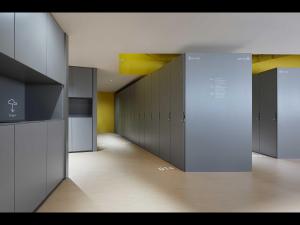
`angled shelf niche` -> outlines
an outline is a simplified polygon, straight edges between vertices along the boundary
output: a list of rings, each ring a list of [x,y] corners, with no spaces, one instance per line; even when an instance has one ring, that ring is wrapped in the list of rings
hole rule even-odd
[[[1,109],[0,116],[0,122],[3,123],[10,122],[35,121],[57,119],[63,119],[63,85],[21,63],[10,57],[0,53],[0,87],[1,91],[0,102]]]

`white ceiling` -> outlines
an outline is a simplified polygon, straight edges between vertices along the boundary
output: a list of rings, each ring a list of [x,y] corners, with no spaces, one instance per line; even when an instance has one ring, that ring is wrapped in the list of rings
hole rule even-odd
[[[115,91],[137,77],[133,76],[122,76],[118,74],[118,53],[181,53],[190,51],[207,52],[244,52],[258,54],[300,54],[300,13],[53,13],[54,17],[69,36],[69,65],[75,66],[94,67],[98,68],[98,90],[110,92]]]

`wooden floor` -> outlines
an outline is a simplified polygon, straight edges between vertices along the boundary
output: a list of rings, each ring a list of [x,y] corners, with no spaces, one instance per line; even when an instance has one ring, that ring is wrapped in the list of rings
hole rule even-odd
[[[300,160],[280,160],[256,154],[253,155],[253,172],[201,173],[184,173],[166,162],[114,134],[107,134],[98,137],[98,143],[103,150],[96,152],[73,153],[69,155],[69,165],[70,177],[60,185],[38,210],[38,212],[139,212],[144,211],[157,212],[216,211],[238,212],[249,211],[300,211]]]

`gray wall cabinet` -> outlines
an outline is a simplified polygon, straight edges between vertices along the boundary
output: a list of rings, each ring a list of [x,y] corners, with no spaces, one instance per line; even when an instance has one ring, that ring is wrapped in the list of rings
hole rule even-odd
[[[0,90],[1,101],[5,110],[1,116],[0,137],[1,142],[0,163],[1,188],[0,199],[0,211],[19,212],[32,212],[46,197],[53,189],[66,175],[67,156],[66,158],[67,146],[66,139],[67,133],[67,113],[68,99],[66,94],[68,85],[68,69],[67,65],[68,59],[68,37],[59,27],[49,13],[0,13],[0,46],[1,70],[0,85],[4,86]],[[8,105],[8,101],[12,97],[18,105],[14,104],[14,112]],[[9,122],[5,116],[10,118]],[[10,123],[2,123],[6,121]]]
[[[0,125],[0,144],[1,142],[0,149],[0,180],[1,178],[0,187],[0,212],[14,212],[14,125]]]
[[[65,49],[65,36],[63,31],[50,14],[47,14],[47,49],[47,54],[46,58],[47,62],[47,76],[58,82],[62,84],[66,84],[66,58],[64,53]]]
[[[65,142],[64,125],[64,121],[62,120],[55,120],[53,121],[49,121],[47,124],[47,164],[46,162],[47,168],[47,182],[46,180],[47,185],[47,189],[46,190],[48,195],[63,179],[64,177],[64,173],[65,167],[64,169],[65,162],[64,164],[65,158]]]
[[[92,90],[93,77],[92,68],[74,67],[70,67],[69,89],[69,97],[92,98],[93,96],[93,88]]]
[[[300,81],[300,69],[296,68],[276,68],[257,75],[257,82],[253,87],[253,96],[258,96],[254,98],[254,104],[258,105],[258,109],[260,116],[258,134],[254,138],[255,143],[259,143],[259,150],[253,149],[253,150],[262,154],[278,158],[287,158],[289,159],[300,158],[300,140],[298,136],[300,128],[300,121],[299,117],[300,113],[300,91],[299,87]]]
[[[46,74],[46,48],[47,26],[47,18],[49,16],[45,13],[15,13],[15,59],[24,64],[30,67],[43,74]]]
[[[0,13],[0,52],[12,58],[14,58],[14,13]]]
[[[252,67],[250,54],[187,53],[176,58],[160,69],[117,92],[118,106],[120,114],[116,122],[120,128],[126,125],[127,129],[120,129],[119,134],[130,140],[184,171],[251,171],[252,158],[251,154],[252,140]],[[127,119],[122,113],[128,110],[134,114],[138,114],[133,121]],[[137,127],[137,131],[132,135],[132,127]],[[126,94],[128,90],[132,91],[130,97]]]
[[[47,143],[47,122],[35,122],[37,123],[19,124],[15,125],[15,212],[32,212],[42,201],[46,196],[46,167],[47,159],[46,161]]]

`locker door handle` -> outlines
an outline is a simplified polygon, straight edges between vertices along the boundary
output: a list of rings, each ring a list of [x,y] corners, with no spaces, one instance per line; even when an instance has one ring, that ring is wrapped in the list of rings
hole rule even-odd
[[[168,121],[172,120],[171,119],[171,112],[169,112],[168,117]]]
[[[261,115],[260,117],[260,111],[258,114],[258,118],[259,122],[260,120]]]
[[[273,119],[273,121],[277,121],[277,113],[275,113]]]

